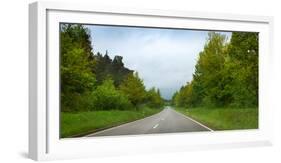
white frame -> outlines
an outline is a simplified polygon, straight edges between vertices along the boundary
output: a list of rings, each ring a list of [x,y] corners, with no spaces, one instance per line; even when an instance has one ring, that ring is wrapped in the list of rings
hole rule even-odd
[[[30,23],[29,32],[29,157],[35,160],[46,160],[72,158],[94,156],[107,156],[136,153],[166,152],[193,149],[205,149],[250,146],[268,145],[272,144],[273,107],[270,101],[270,91],[274,85],[270,84],[272,77],[271,70],[273,70],[272,43],[273,38],[272,29],[273,18],[262,16],[253,16],[177,11],[170,11],[143,9],[127,9],[104,6],[96,6],[95,4],[73,3],[41,2],[30,3],[29,14],[29,19]],[[59,43],[58,41],[59,33],[58,22],[65,22],[105,24],[161,27],[184,28],[241,31],[251,31],[260,32],[259,46],[260,52],[259,61],[259,129],[255,130],[246,130],[210,132],[149,135],[127,136],[101,137],[91,138],[59,139],[58,135],[59,129],[59,111],[58,107],[59,97],[58,81],[59,77]]]

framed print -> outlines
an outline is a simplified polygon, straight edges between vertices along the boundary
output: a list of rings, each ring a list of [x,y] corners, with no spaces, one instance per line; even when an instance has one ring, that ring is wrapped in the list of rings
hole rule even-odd
[[[93,4],[53,3],[47,2],[37,2],[30,4],[29,12],[29,138],[29,157],[35,160],[43,160],[120,155],[139,153],[164,152],[174,151],[268,145],[272,144],[272,109],[270,99],[272,60],[272,18],[264,16],[254,16],[201,13],[181,11],[168,11],[144,9],[128,9],[97,6]]]

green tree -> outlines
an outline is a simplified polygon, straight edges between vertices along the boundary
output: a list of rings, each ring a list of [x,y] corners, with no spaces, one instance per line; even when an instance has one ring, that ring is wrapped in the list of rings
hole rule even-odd
[[[112,109],[124,110],[132,108],[132,106],[127,96],[122,92],[117,90],[114,85],[113,82],[114,81],[110,79],[106,79],[100,86],[96,87],[98,88],[94,91],[93,96],[94,94],[93,102],[95,107],[93,108],[100,110],[114,110]]]
[[[223,76],[222,72],[224,65],[226,53],[226,36],[215,32],[209,32],[207,42],[203,50],[199,55],[199,58],[195,68],[194,79],[194,86],[193,90],[195,91],[198,103],[201,104],[219,106],[223,105],[224,99],[225,97],[221,94],[221,90],[223,90],[225,82],[224,84],[222,81]]]
[[[210,32],[203,51],[199,53],[199,58],[195,67],[195,72],[192,81],[183,86],[179,91],[174,94],[173,99],[173,104],[179,106],[191,107],[196,106],[205,106],[210,107],[214,106],[219,107],[226,107],[230,106],[239,107],[256,107],[258,104],[258,33],[246,32],[233,32],[229,43],[226,42],[226,37],[218,33]]]
[[[132,74],[133,72],[133,71],[125,67],[124,68],[123,57],[121,56],[115,56],[112,62],[111,69],[111,73],[113,77],[115,86],[118,87],[122,82],[128,75],[128,74]]]
[[[91,58],[93,56],[92,49],[91,41],[91,37],[89,29],[79,24],[71,24],[67,23],[65,24],[61,24],[60,27],[61,33],[60,31],[61,39],[61,53],[64,54],[70,49],[74,47],[78,47],[84,50],[85,55],[87,58]]]
[[[161,96],[160,90],[155,88],[156,87],[152,87],[148,92],[147,90],[147,95],[146,95],[148,106],[155,108],[158,108],[163,106],[164,105],[164,101]]]
[[[92,66],[92,71],[95,75],[96,74],[97,83],[98,85],[102,84],[104,80],[108,78],[112,78],[112,76],[110,72],[111,67],[112,59],[109,57],[107,51],[106,54],[104,56],[100,53],[98,52],[95,56],[94,54],[94,58],[93,62],[95,63],[93,67]]]
[[[193,82],[189,83],[188,81],[187,84],[181,88],[180,92],[178,94],[177,92],[176,99],[176,104],[177,106],[186,107],[191,107],[196,106],[197,98],[196,100],[195,92],[193,90]]]
[[[88,66],[88,62],[85,57],[84,54],[85,54],[83,49],[75,48],[70,49],[67,53],[63,55],[61,67],[61,89],[63,93],[72,93],[70,92],[82,93],[89,90],[93,89],[95,79]]]
[[[86,28],[80,25],[62,24],[61,26],[61,30],[60,34],[61,38],[61,55],[60,53],[61,61],[60,69],[61,79],[61,107],[62,111],[76,111],[84,108],[77,108],[77,103],[83,103],[83,99],[81,97],[89,91],[93,90],[95,83],[95,77],[92,73],[90,69],[91,63],[89,59],[92,54],[91,51],[91,45],[90,36]]]
[[[120,88],[120,92],[121,91],[128,96],[129,99],[133,105],[139,107],[137,106],[141,104],[144,102],[146,94],[145,87],[142,80],[139,77],[137,72],[135,73],[129,74],[126,79],[122,82],[119,88]]]
[[[230,44],[228,51],[229,57],[229,61],[226,66],[227,66],[226,70],[228,74],[232,80],[229,84],[230,89],[229,90],[233,97],[232,106],[248,106],[250,107],[258,105],[258,33],[248,32],[233,32],[231,37]]]
[[[94,61],[94,66],[92,67],[92,71],[95,75],[96,74],[97,83],[98,85],[102,83],[105,79],[110,78],[114,81],[114,84],[117,88],[127,76],[129,74],[133,73],[133,71],[125,67],[123,61],[122,62],[123,57],[121,56],[115,56],[113,60],[109,57],[107,50],[104,56],[99,52],[98,51],[96,55],[94,55],[94,58],[93,63]]]

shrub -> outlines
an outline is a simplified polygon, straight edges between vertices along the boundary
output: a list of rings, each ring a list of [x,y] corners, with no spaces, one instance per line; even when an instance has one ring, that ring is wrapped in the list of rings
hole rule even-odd
[[[93,102],[94,104],[94,108],[98,110],[111,110],[115,109],[120,110],[126,110],[132,108],[131,102],[129,101],[127,96],[123,93],[119,91],[116,89],[112,80],[105,80],[101,85],[97,87],[97,88],[93,93],[93,94],[95,97]]]

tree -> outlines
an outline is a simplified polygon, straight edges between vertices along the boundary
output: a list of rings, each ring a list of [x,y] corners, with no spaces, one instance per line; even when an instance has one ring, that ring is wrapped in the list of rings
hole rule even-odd
[[[95,107],[94,106],[95,109],[104,110],[114,110],[112,109],[124,110],[132,108],[132,106],[127,96],[122,92],[117,90],[114,85],[113,82],[113,80],[109,79],[107,79],[99,86],[97,88],[94,92],[94,98],[93,102]]]
[[[146,94],[147,100],[146,99],[148,106],[155,108],[158,108],[163,106],[164,104],[164,102],[161,96],[160,90],[155,88],[156,87],[152,87],[148,92],[147,90],[147,96]]]
[[[95,80],[94,76],[91,72],[88,66],[88,62],[84,55],[85,55],[84,51],[83,49],[75,48],[70,49],[67,53],[63,55],[61,67],[61,87],[62,93],[69,93],[73,92],[80,93],[80,94],[86,91],[92,90],[95,82]]]
[[[119,55],[115,56],[112,62],[111,71],[111,73],[113,77],[114,81],[114,85],[117,87],[121,84],[124,79],[129,75],[127,74],[132,74],[133,72],[133,71],[125,67],[124,68],[123,57],[121,56],[117,56]]]
[[[92,71],[95,75],[96,73],[97,84],[100,85],[105,79],[110,78],[114,81],[114,85],[117,87],[119,87],[119,86],[123,80],[128,76],[126,75],[133,73],[133,71],[125,67],[124,68],[124,64],[122,60],[124,58],[121,56],[115,56],[113,60],[109,57],[107,50],[104,56],[100,53],[98,51],[96,55],[94,55],[94,60],[93,62],[95,63],[93,67],[92,66]]]
[[[81,104],[83,100],[81,97],[86,93],[94,89],[95,81],[95,77],[92,73],[90,69],[91,62],[89,58],[92,55],[91,50],[91,43],[90,36],[86,28],[81,25],[63,24],[61,26],[61,30],[60,34],[61,38],[61,63],[60,67],[61,79],[61,95],[62,111],[75,111],[80,109],[75,107],[78,100]]]
[[[139,107],[137,106],[144,102],[146,94],[145,87],[142,80],[139,77],[137,72],[135,73],[129,74],[126,79],[122,82],[119,88],[124,94],[126,94],[133,105]]]
[[[258,33],[244,32],[233,32],[229,43],[226,42],[225,36],[214,32],[210,32],[203,51],[199,53],[199,58],[195,67],[195,72],[192,81],[183,86],[179,91],[174,94],[173,99],[173,104],[186,107],[202,106],[213,107],[211,106],[220,107],[226,107],[230,106],[235,107],[256,107],[258,104]]]
[[[211,105],[218,106],[223,105],[223,97],[221,93],[225,83],[223,83],[221,79],[223,78],[222,71],[224,67],[225,58],[226,54],[226,39],[225,35],[222,35],[211,31],[208,35],[207,43],[206,43],[203,51],[199,54],[199,58],[195,68],[194,79],[194,91],[198,94],[194,95],[198,98],[197,100],[199,104]]]
[[[110,57],[109,58],[107,51],[106,54],[104,56],[99,52],[98,51],[96,55],[94,55],[93,62],[95,63],[93,67],[92,66],[92,71],[95,75],[96,73],[97,84],[99,85],[103,83],[103,81],[107,79],[108,78],[112,78],[112,76],[110,72],[111,66],[112,61]]]
[[[232,82],[229,83],[231,88],[229,91],[233,96],[233,100],[232,105],[235,106],[246,106],[250,107],[258,105],[258,33],[248,32],[233,32],[230,42],[229,51],[228,49],[229,57],[231,62],[228,62],[228,74],[232,77]]]
[[[67,53],[67,51],[75,46],[75,47],[79,47],[84,50],[84,52],[87,58],[91,58],[93,56],[92,49],[90,32],[89,32],[88,28],[84,27],[83,25],[77,24],[61,24],[60,28],[61,30],[61,53],[63,54]]]

